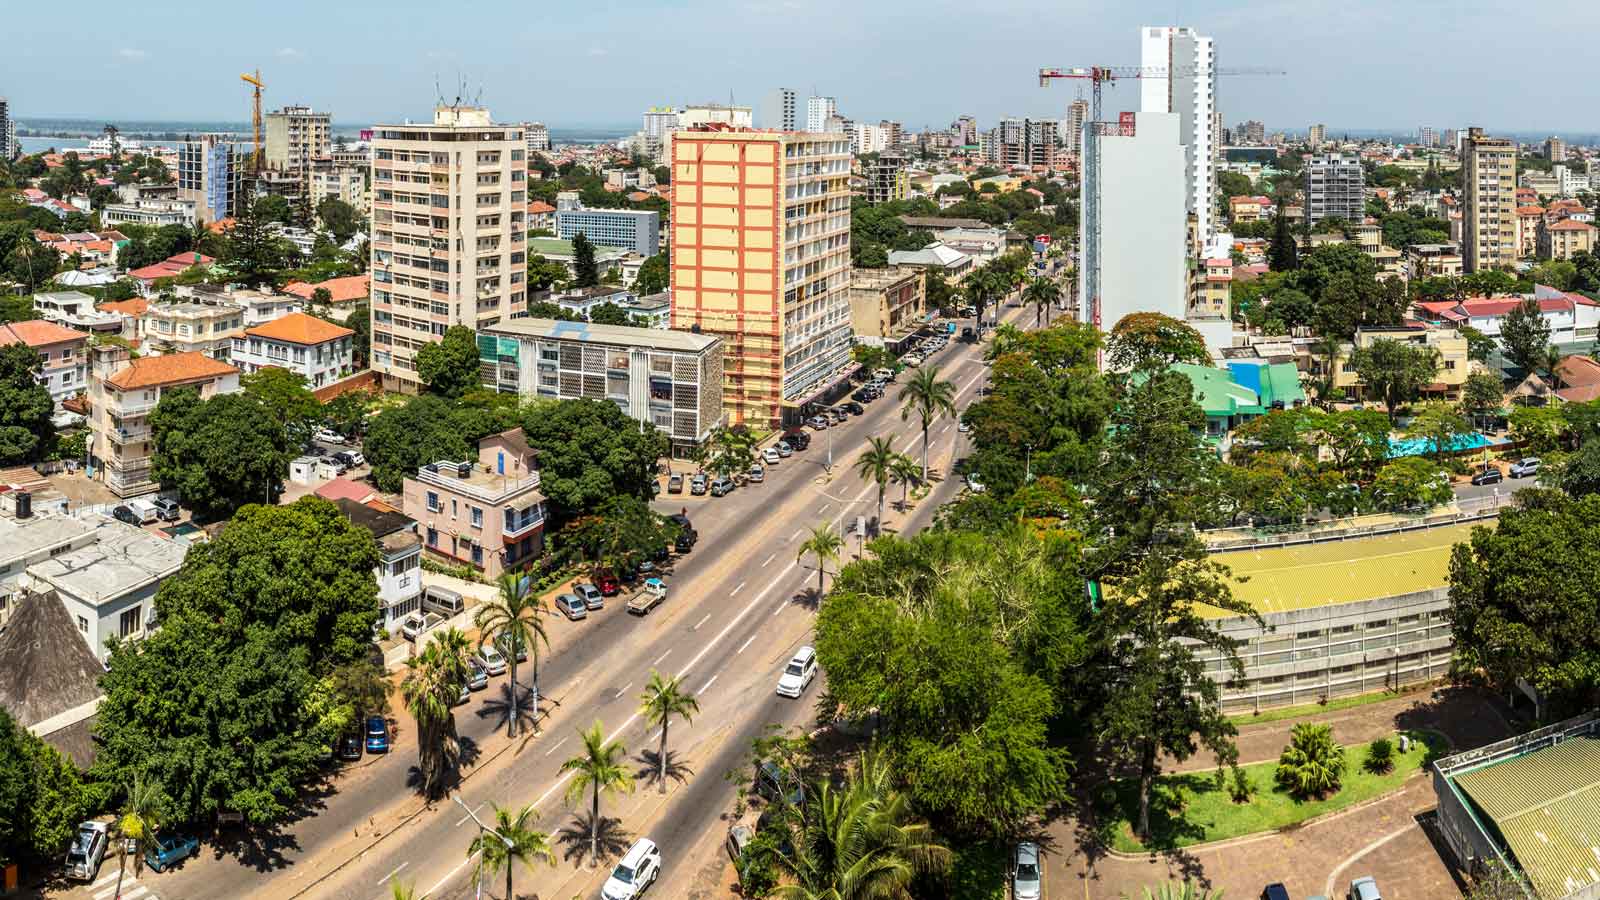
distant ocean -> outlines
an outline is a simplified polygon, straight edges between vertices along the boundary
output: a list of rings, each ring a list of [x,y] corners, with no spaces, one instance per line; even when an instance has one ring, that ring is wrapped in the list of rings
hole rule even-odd
[[[85,147],[90,139],[102,134],[107,120],[19,118],[17,124],[20,145],[25,153],[34,153],[53,148],[61,150]],[[220,133],[234,135],[241,140],[249,140],[251,132],[249,123],[236,121],[177,121],[124,120],[114,122],[122,137],[152,144],[173,143],[188,135],[204,133]],[[610,127],[568,128],[550,127],[550,136],[553,144],[594,144],[615,142],[637,129],[619,125]],[[336,123],[333,128],[333,134],[355,142],[360,131],[371,125]]]

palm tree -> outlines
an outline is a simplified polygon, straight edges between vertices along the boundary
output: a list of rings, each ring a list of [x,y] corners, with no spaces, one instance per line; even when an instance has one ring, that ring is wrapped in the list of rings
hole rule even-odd
[[[113,897],[120,897],[129,842],[133,842],[134,870],[136,878],[143,872],[145,847],[154,837],[160,825],[163,796],[159,783],[136,776],[127,793],[112,829],[118,855],[119,869],[116,887]]]
[[[1334,740],[1330,725],[1303,722],[1292,728],[1290,744],[1283,750],[1276,772],[1276,779],[1281,786],[1298,798],[1321,797],[1338,790],[1346,765],[1346,756],[1343,748]]]
[[[863,478],[877,484],[877,530],[881,533],[883,519],[885,491],[888,485],[896,458],[900,455],[892,447],[893,438],[873,436],[869,438],[869,446],[856,461],[855,468]]]
[[[813,788],[813,813],[787,854],[778,855],[778,863],[794,880],[778,888],[776,896],[793,900],[865,900],[881,898],[909,898],[909,884],[920,875],[944,872],[953,854],[936,839],[928,825],[913,821],[908,798],[890,788],[886,769],[871,753],[863,755],[861,767],[840,790],[825,781]]]
[[[627,751],[619,741],[606,742],[601,722],[597,719],[590,729],[579,733],[584,745],[581,753],[563,763],[561,771],[573,771],[575,775],[565,794],[569,805],[580,802],[586,789],[592,789],[590,832],[591,844],[590,861],[592,865],[597,860],[600,823],[599,804],[601,791],[632,793],[634,784],[632,775],[620,764]]]
[[[492,832],[480,831],[466,850],[470,860],[475,854],[478,858],[473,877],[475,885],[486,876],[504,870],[506,879],[506,899],[513,899],[513,871],[517,862],[521,862],[528,870],[533,871],[536,863],[541,860],[554,867],[557,861],[548,834],[534,829],[537,813],[532,803],[515,811],[493,804],[495,823]]]
[[[1557,346],[1552,344],[1548,346],[1543,354],[1539,356],[1536,362],[1536,367],[1544,369],[1549,375],[1552,389],[1559,389],[1562,385],[1559,369],[1568,354],[1561,351]]]
[[[837,563],[844,541],[841,535],[827,522],[814,526],[808,539],[798,547],[797,562],[809,553],[816,558],[818,565],[819,586],[818,591],[819,597],[823,590],[823,580],[826,568],[826,562],[831,561]]]
[[[1165,883],[1153,889],[1148,886],[1142,889],[1141,900],[1223,900],[1223,891],[1200,887],[1194,881],[1186,880],[1181,883]]]
[[[901,410],[901,420],[907,420],[914,411],[920,418],[923,444],[922,477],[926,481],[928,472],[929,438],[929,426],[942,414],[955,415],[954,401],[955,387],[951,382],[939,379],[937,373],[929,368],[919,368],[900,393],[903,403]]]
[[[699,709],[697,700],[693,695],[682,690],[681,677],[663,679],[658,671],[654,669],[641,697],[641,711],[650,723],[661,727],[658,767],[661,794],[666,792],[668,725],[671,717],[678,716],[689,722]]]
[[[418,895],[414,884],[405,884],[396,879],[390,881],[391,895],[391,900],[426,900],[425,895]]]
[[[479,608],[474,621],[480,630],[479,648],[493,641],[505,646],[511,686],[510,717],[508,723],[508,736],[515,737],[518,719],[517,700],[517,654],[526,649],[534,665],[533,701],[533,723],[536,734],[539,711],[538,666],[539,642],[549,644],[543,621],[545,609],[542,599],[528,590],[528,581],[520,572],[505,572],[498,581],[499,595]]]
[[[916,461],[907,454],[899,453],[896,457],[891,468],[891,475],[894,481],[900,484],[903,489],[901,505],[903,511],[907,505],[910,484],[920,481],[920,470]]]
[[[985,348],[983,356],[986,361],[992,362],[1004,355],[1013,351],[1019,344],[1023,336],[1023,330],[1010,323],[1005,323],[997,326],[990,344]]]
[[[1024,298],[1036,306],[1036,325],[1048,323],[1048,307],[1059,300],[1061,293],[1059,286],[1051,279],[1047,277],[1036,277],[1030,281],[1024,292]]]
[[[417,723],[419,762],[423,791],[430,798],[439,796],[444,785],[444,775],[459,759],[459,743],[452,709],[468,676],[467,652],[470,640],[458,629],[450,628],[436,633],[422,653],[406,660],[410,670],[400,688],[407,707]]]

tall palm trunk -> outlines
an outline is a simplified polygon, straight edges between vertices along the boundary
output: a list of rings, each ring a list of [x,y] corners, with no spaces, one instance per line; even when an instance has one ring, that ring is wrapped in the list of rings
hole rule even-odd
[[[510,717],[508,727],[508,737],[516,737],[518,719],[517,690],[518,686],[517,675],[517,662],[515,648],[510,648],[514,651],[509,656],[508,663],[511,693],[510,702]]]
[[[533,667],[532,702],[532,726],[535,734],[538,734],[539,728],[538,722],[540,701],[539,674],[539,657],[537,645],[537,639],[530,648],[530,654]]]
[[[120,900],[121,896],[121,890],[126,864],[126,858],[125,853],[119,853],[119,869],[115,892],[111,895],[116,900]]]
[[[666,791],[665,781],[667,772],[667,732],[670,716],[663,716],[662,721],[662,730],[661,734],[658,764],[659,786],[659,792],[665,795]]]
[[[884,512],[885,484],[879,481],[877,495],[877,520],[874,532],[881,535]]]
[[[925,411],[922,416],[922,440],[923,444],[922,475],[922,480],[927,483],[929,468],[929,427],[930,423]]]
[[[599,785],[597,781],[593,787],[592,800],[591,839],[591,852],[590,861],[591,867],[597,865],[598,843],[598,833],[600,825],[599,812]]]
[[[514,896],[512,879],[513,879],[514,860],[506,859],[506,900],[513,900]]]

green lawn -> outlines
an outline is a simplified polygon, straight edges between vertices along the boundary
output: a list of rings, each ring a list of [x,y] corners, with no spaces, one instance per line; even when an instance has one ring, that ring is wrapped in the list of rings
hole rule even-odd
[[[1410,693],[1434,688],[1437,681],[1429,681],[1407,686],[1400,692],[1384,690],[1336,698],[1322,704],[1310,704],[1288,707],[1269,708],[1258,714],[1247,713],[1230,716],[1229,720],[1238,726],[1304,718],[1311,718],[1327,713],[1395,699]]]
[[[1132,852],[1170,849],[1284,828],[1398,789],[1410,774],[1442,755],[1447,745],[1442,735],[1431,731],[1408,731],[1414,742],[1411,752],[1400,754],[1396,740],[1395,768],[1387,775],[1373,775],[1361,767],[1366,755],[1366,744],[1345,748],[1348,764],[1340,791],[1322,800],[1298,801],[1276,787],[1274,762],[1242,767],[1254,790],[1247,803],[1234,803],[1225,787],[1219,786],[1212,772],[1168,776],[1158,779],[1151,801],[1152,839],[1148,845],[1135,838],[1130,822],[1138,815],[1137,781],[1124,779],[1105,785],[1094,798],[1102,838],[1119,851]]]

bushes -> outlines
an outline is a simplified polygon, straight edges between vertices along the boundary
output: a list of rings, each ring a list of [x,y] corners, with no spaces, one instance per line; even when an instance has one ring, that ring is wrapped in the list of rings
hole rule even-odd
[[[1374,774],[1386,774],[1394,768],[1394,745],[1388,738],[1379,738],[1372,741],[1368,746],[1366,759],[1364,765],[1366,769]]]
[[[1319,799],[1337,791],[1346,768],[1344,749],[1333,740],[1331,726],[1307,722],[1298,724],[1293,728],[1290,744],[1283,750],[1276,772],[1276,780],[1283,789],[1299,799],[1314,798]]]

